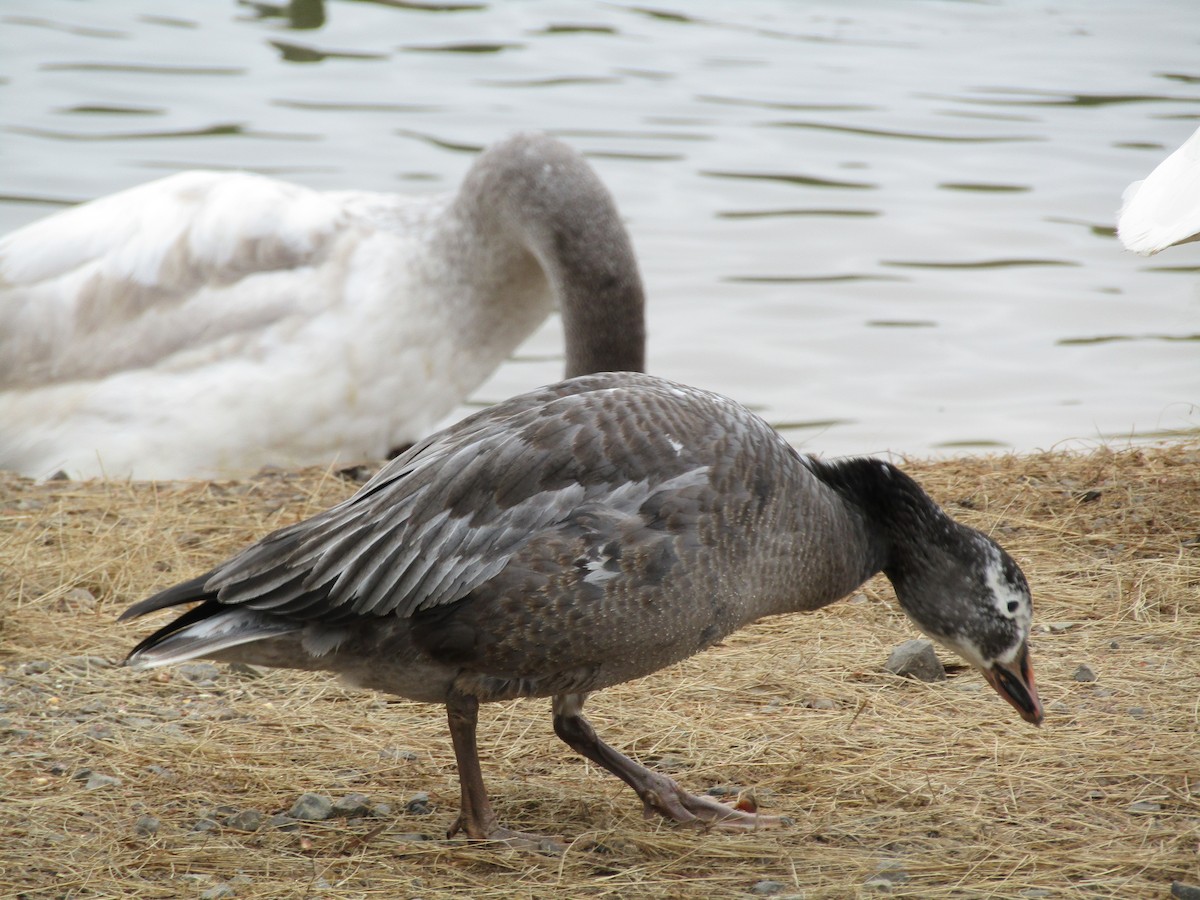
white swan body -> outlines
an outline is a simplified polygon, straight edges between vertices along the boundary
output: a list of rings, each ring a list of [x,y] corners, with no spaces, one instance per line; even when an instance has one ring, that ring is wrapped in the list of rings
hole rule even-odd
[[[1200,128],[1188,140],[1156,167],[1146,179],[1130,184],[1123,194],[1123,204],[1118,216],[1118,237],[1127,249],[1146,255],[1151,255],[1174,245],[1200,240]]]
[[[643,367],[642,288],[630,242],[607,191],[578,153],[542,135],[518,135],[483,152],[453,197],[419,198],[361,192],[320,192],[246,173],[184,172],[94,201],[33,224],[0,240],[0,467],[35,476],[174,478],[243,475],[262,466],[352,463],[382,456],[423,436],[489,375],[558,303],[566,330],[568,374]]]

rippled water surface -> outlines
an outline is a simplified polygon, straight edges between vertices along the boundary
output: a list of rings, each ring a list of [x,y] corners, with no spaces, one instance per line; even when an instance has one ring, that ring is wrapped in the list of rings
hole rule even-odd
[[[1118,443],[1200,427],[1200,243],[1145,260],[1122,251],[1111,232],[1121,192],[1191,134],[1200,119],[1200,7],[1192,0],[1064,0],[1060,2],[654,2],[310,2],[281,5],[160,0],[40,1],[0,5],[0,231],[10,230],[64,206],[190,167],[246,168],[320,187],[429,192],[453,189],[478,148],[515,129],[545,129],[582,149],[610,186],[631,227],[650,293],[651,371],[728,393],[761,411],[804,448],[834,454],[891,450],[908,455]],[[558,323],[550,323],[477,394],[484,403],[560,377]]]

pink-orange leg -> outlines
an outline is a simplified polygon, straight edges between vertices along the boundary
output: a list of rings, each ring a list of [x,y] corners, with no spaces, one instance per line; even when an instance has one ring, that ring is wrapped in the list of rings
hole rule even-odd
[[[643,801],[643,813],[649,818],[656,814],[675,821],[703,829],[756,830],[790,824],[790,820],[783,817],[762,815],[735,808],[708,797],[694,795],[684,790],[672,779],[660,773],[653,772],[603,742],[581,711],[586,694],[567,694],[554,697],[554,728],[557,735],[577,752],[618,777],[631,787]]]
[[[498,824],[483,781],[477,746],[476,735],[479,703],[476,697],[453,692],[447,703],[447,716],[460,780],[461,802],[459,815],[446,836],[452,837],[462,831],[471,840],[499,841],[512,845],[547,852],[561,852],[563,845],[559,839],[507,829]]]

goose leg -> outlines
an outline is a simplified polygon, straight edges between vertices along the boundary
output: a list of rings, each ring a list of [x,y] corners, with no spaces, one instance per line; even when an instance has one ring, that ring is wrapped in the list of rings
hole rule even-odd
[[[666,818],[703,829],[754,830],[789,824],[787,818],[761,815],[732,807],[708,797],[694,795],[685,791],[672,779],[660,773],[653,772],[603,742],[581,712],[586,694],[565,694],[555,696],[553,703],[555,733],[578,753],[615,775],[631,787],[642,800],[645,814],[648,819],[656,813]]]
[[[498,824],[483,781],[477,746],[476,735],[479,702],[475,696],[452,692],[447,701],[447,718],[458,769],[461,797],[460,814],[447,832],[447,837],[452,837],[462,831],[468,839],[498,841],[545,852],[561,852],[563,845],[558,839],[504,828]]]

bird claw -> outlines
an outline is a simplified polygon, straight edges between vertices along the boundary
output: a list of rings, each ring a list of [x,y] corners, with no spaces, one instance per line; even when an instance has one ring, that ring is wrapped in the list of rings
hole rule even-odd
[[[704,796],[695,795],[685,791],[672,780],[664,778],[652,787],[648,787],[641,793],[644,815],[648,820],[656,815],[705,831],[712,830],[755,831],[791,825],[794,821],[787,817],[758,814],[756,805],[751,809],[745,809],[741,801],[736,805],[729,805]]]

